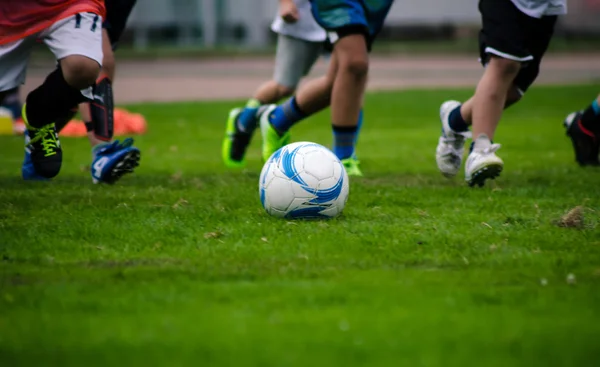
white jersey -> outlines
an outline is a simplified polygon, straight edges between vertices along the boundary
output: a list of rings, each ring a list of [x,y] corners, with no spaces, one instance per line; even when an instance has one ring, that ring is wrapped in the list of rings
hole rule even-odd
[[[321,42],[326,40],[326,33],[324,29],[320,27],[313,17],[309,0],[293,0],[298,9],[299,19],[296,23],[285,23],[278,13],[271,27],[271,29],[276,33],[312,42]]]
[[[536,18],[540,18],[544,16],[562,15],[567,13],[567,0],[511,0],[516,7],[524,13],[532,17]]]

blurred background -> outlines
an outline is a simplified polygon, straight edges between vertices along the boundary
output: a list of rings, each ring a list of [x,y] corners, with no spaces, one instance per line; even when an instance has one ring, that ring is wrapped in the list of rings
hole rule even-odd
[[[115,98],[118,103],[245,99],[252,95],[258,85],[272,76],[276,36],[269,28],[277,13],[278,0],[138,0],[116,53],[117,63],[117,77],[115,81]],[[478,44],[477,39],[480,23],[476,0],[397,0],[372,51],[369,90],[393,90],[413,88],[473,87],[480,78],[482,70],[478,62]],[[600,0],[569,0],[569,15],[560,18],[555,37],[543,62],[543,70],[535,84],[600,84]],[[55,65],[53,56],[41,43],[31,61],[26,84],[22,90],[23,96],[38,85]],[[320,60],[308,77],[324,75],[327,65],[326,60]]]
[[[273,45],[275,37],[268,29],[277,11],[277,0],[139,0],[130,19],[129,28],[123,42],[127,49],[142,51],[157,47],[163,48],[196,49],[234,48],[248,50],[259,50],[268,48]],[[476,0],[399,0],[394,5],[388,17],[386,26],[381,35],[379,50],[402,49],[398,41],[403,41],[404,47],[434,42],[457,45],[464,44],[467,49],[476,49],[476,43],[472,42],[477,33],[480,21]],[[557,31],[554,47],[597,49],[600,42],[600,0],[569,0],[569,14],[561,19]]]

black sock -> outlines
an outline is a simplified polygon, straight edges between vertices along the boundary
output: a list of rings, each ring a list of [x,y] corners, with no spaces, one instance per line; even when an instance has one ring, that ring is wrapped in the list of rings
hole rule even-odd
[[[69,113],[59,117],[55,120],[55,126],[57,131],[59,132],[74,118],[78,111],[77,107],[72,109],[67,112]]]
[[[337,126],[332,124],[332,129],[334,132],[345,133],[354,133],[358,130],[358,126]]]
[[[26,113],[27,121],[32,127],[39,128],[54,122],[67,114],[80,103],[88,100],[79,90],[72,87],[65,81],[61,68],[59,66],[56,70],[50,73],[42,85],[28,94],[26,101]]]
[[[460,109],[461,111],[461,104],[454,109],[454,110],[450,112],[449,119],[449,125],[452,130],[456,132],[465,132],[469,130],[469,126],[463,118]]]
[[[582,114],[580,121],[583,126],[587,129],[595,133],[600,133],[600,108],[596,99],[591,105],[586,108]]]

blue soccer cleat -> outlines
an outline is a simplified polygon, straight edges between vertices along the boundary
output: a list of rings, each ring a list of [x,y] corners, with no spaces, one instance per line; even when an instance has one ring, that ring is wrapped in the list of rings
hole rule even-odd
[[[134,168],[139,165],[140,155],[140,150],[133,146],[133,138],[128,138],[119,143],[119,140],[99,146],[94,151],[94,157],[91,169],[92,178],[94,183],[102,183],[113,184],[125,174],[133,172]]]

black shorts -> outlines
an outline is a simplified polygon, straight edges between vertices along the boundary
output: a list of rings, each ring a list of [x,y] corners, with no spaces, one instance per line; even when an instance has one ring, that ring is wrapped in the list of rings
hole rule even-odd
[[[136,2],[136,0],[105,0],[106,14],[106,18],[103,23],[103,26],[107,31],[114,50],[126,26],[127,21]]]
[[[541,60],[548,47],[553,34],[557,16],[545,16],[539,19],[531,17],[523,13],[509,0],[479,0],[479,8],[482,18],[482,29],[479,36],[480,54],[481,62],[485,65],[488,61],[491,54],[504,58],[519,61],[524,65],[513,83],[524,93],[538,76]]]

